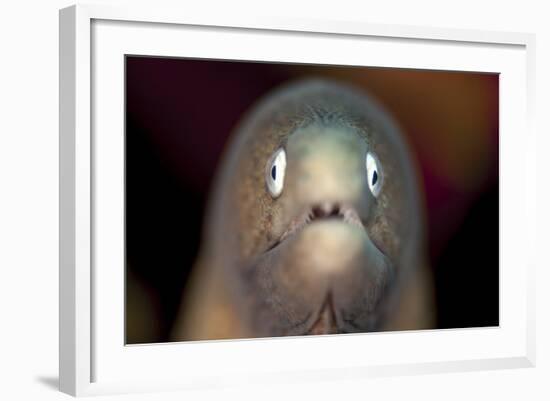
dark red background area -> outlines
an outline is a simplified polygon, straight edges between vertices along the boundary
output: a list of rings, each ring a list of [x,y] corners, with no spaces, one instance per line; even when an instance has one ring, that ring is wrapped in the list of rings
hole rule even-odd
[[[167,341],[180,300],[183,287],[198,251],[203,214],[212,178],[229,135],[245,111],[257,100],[275,87],[291,80],[309,77],[336,79],[362,88],[372,94],[389,110],[402,128],[417,158],[422,176],[427,212],[430,260],[435,279],[438,327],[443,328],[498,326],[499,285],[498,106],[498,76],[493,74],[447,72],[378,68],[298,65],[198,60],[128,56],[126,60],[126,241],[127,277],[127,343]]]

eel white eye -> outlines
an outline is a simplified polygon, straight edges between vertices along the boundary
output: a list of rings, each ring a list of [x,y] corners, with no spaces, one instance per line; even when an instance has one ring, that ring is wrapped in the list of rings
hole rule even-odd
[[[286,165],[286,153],[284,149],[280,148],[273,155],[268,163],[266,171],[266,183],[269,191],[272,197],[275,198],[279,196],[283,190]]]
[[[379,194],[381,189],[382,183],[382,173],[380,163],[374,154],[368,152],[366,156],[366,168],[367,172],[368,184],[370,190],[376,198]]]

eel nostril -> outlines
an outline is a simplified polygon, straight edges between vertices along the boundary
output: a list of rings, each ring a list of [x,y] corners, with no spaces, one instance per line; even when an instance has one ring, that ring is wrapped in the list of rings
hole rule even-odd
[[[319,206],[315,206],[312,208],[312,212],[313,218],[319,218],[324,216],[324,210]]]

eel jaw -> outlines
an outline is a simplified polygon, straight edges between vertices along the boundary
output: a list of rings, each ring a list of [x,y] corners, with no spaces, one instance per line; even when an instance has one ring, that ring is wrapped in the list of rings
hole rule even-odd
[[[267,249],[261,257],[269,260],[271,252],[278,252],[278,246],[293,240],[305,229],[311,224],[324,224],[328,221],[340,222],[340,224],[354,226],[361,229],[368,238],[366,227],[356,209],[347,203],[321,202],[305,208],[302,212],[290,221],[286,230]],[[353,328],[349,329],[345,319],[333,298],[333,289],[330,285],[326,290],[323,300],[312,308],[305,319],[291,328],[289,335],[319,335],[348,333],[358,331]]]
[[[278,239],[268,248],[266,252],[273,250],[285,241],[293,236],[311,224],[331,219],[339,221],[365,229],[360,217],[355,209],[349,205],[333,202],[322,202],[307,208],[300,214],[291,221],[288,227]],[[313,321],[306,326],[301,333],[303,335],[313,335],[336,334],[342,332],[339,328],[336,310],[333,301],[330,289],[317,312]]]

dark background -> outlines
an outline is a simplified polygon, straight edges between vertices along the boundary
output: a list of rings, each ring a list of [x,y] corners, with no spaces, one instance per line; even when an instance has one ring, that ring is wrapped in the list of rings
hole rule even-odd
[[[377,98],[398,121],[412,146],[420,165],[427,210],[430,260],[435,279],[438,328],[497,326],[499,321],[499,205],[498,182],[498,75],[486,74],[380,68],[299,65],[196,60],[127,56],[126,61],[126,325],[127,343],[166,342],[180,303],[182,290],[198,251],[203,212],[216,166],[229,134],[244,112],[260,97],[275,87],[290,80],[315,76],[337,79],[365,89]]]

